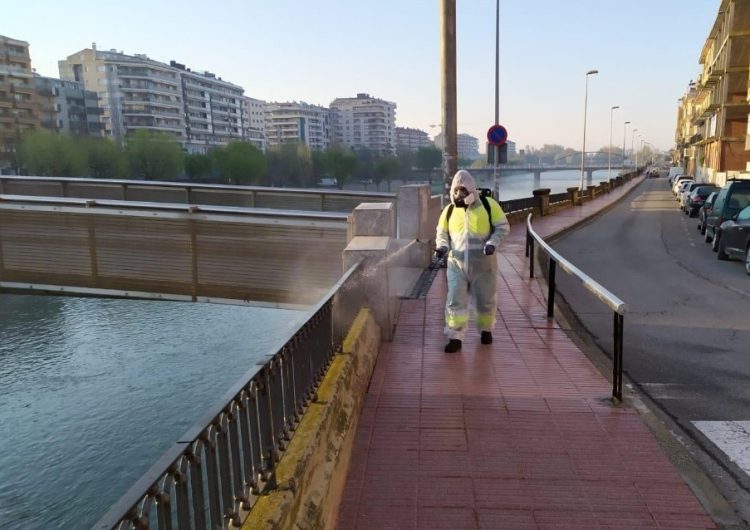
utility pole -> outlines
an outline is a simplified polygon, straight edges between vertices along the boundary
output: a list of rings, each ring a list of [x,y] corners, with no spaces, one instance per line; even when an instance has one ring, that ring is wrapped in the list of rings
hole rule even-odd
[[[440,0],[441,10],[440,22],[441,26],[441,65],[442,113],[442,128],[444,142],[443,161],[443,174],[444,184],[443,201],[448,203],[451,183],[453,177],[457,170],[457,106],[456,73],[456,0]]]
[[[500,0],[496,0],[496,15],[495,70],[495,119],[494,124],[499,126],[499,22],[500,18],[499,16]],[[498,166],[500,154],[500,146],[488,145],[488,149],[494,149],[493,166],[493,179],[495,195],[495,199],[499,201],[499,189]]]

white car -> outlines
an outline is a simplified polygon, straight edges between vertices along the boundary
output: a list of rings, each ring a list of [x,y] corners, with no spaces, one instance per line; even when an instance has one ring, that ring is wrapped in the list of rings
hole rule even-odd
[[[695,180],[690,177],[685,176],[676,178],[674,183],[672,187],[673,194],[678,198],[680,187],[686,182],[692,182]]]

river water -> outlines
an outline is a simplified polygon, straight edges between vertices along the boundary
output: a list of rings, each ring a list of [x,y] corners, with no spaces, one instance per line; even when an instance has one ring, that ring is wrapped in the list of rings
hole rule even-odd
[[[499,182],[499,190],[500,200],[510,200],[531,197],[534,187],[534,177],[532,173],[521,173],[515,174],[501,175]],[[566,192],[567,187],[580,186],[580,171],[576,170],[564,170],[566,171],[541,172],[540,188],[549,188],[553,194]],[[592,184],[597,185],[602,181],[610,179],[607,170],[593,171]],[[494,189],[492,178],[487,179],[480,179],[479,186]],[[619,174],[619,169],[613,169],[610,176],[615,177]],[[583,176],[585,183],[587,177]]]
[[[244,374],[265,357],[300,320],[300,312],[208,304],[31,296],[0,295],[0,529],[88,529],[154,462],[154,461]]]

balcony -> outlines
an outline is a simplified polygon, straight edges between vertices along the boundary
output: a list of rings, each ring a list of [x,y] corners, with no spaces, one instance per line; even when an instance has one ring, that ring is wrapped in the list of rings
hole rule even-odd
[[[13,84],[11,90],[12,93],[23,94],[27,94],[31,95],[35,94],[35,90],[33,86],[29,85]]]

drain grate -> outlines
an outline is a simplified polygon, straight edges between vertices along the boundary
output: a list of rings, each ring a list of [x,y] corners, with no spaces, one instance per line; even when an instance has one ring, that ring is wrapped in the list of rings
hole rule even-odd
[[[429,266],[421,273],[414,286],[410,294],[401,298],[408,299],[425,299],[428,292],[439,270],[447,265],[445,258],[440,259],[435,257]]]

